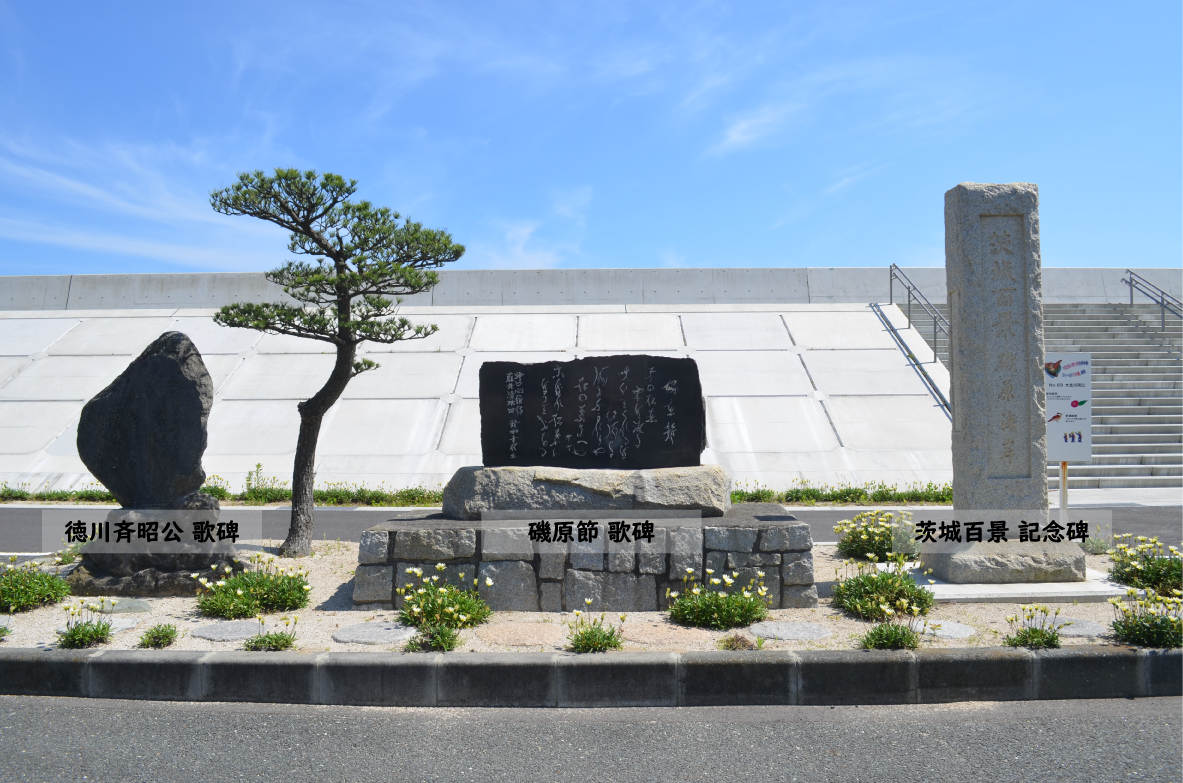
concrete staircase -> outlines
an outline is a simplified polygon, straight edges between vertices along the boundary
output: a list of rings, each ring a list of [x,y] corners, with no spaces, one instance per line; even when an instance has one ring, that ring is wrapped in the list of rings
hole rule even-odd
[[[1152,304],[1044,304],[1045,350],[1055,352],[1090,352],[1093,356],[1093,457],[1091,465],[1069,464],[1069,488],[1102,488],[1183,487],[1183,329],[1180,319],[1168,313],[1165,331],[1161,326],[1159,308]],[[1048,465],[1049,491],[1059,488],[1058,465]],[[915,325],[932,347],[931,322],[917,321]],[[939,358],[948,365],[948,349],[943,334],[936,347]],[[935,305],[948,318],[946,305]]]
[[[1069,465],[1068,488],[1161,487],[1183,487],[1183,329],[1178,318],[1169,314],[1165,330],[1161,327],[1159,307],[1151,304],[1115,304],[1093,305],[1048,304],[1044,306],[1045,347],[1048,351],[1093,353],[1093,459],[1090,465]],[[1049,489],[1059,489],[1058,466],[1049,466]]]

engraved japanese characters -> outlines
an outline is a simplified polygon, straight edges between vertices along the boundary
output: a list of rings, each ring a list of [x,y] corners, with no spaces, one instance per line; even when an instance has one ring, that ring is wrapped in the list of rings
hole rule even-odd
[[[639,355],[617,355],[532,364],[489,362],[480,368],[481,440],[484,466],[547,466],[577,468],[641,469],[698,466],[705,443],[705,415],[697,366],[693,359]]]

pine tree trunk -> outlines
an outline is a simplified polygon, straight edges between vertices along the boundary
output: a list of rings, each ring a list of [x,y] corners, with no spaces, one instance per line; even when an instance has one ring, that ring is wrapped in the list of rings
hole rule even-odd
[[[302,413],[298,441],[294,460],[291,515],[288,536],[280,548],[280,554],[290,557],[310,556],[314,521],[314,501],[313,497],[315,458],[316,450],[323,414],[306,415]]]
[[[325,385],[316,395],[298,405],[301,423],[295,456],[293,472],[291,519],[287,538],[280,548],[280,554],[289,557],[310,556],[314,524],[314,505],[315,457],[320,428],[325,414],[340,397],[353,374],[353,362],[356,351],[353,345],[339,346],[334,369]]]

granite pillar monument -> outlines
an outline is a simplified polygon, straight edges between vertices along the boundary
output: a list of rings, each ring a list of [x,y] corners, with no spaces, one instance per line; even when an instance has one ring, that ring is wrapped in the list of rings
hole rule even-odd
[[[1007,541],[968,541],[922,548],[924,560],[937,578],[956,583],[993,583],[1079,581],[1085,578],[1084,553],[1075,542],[1017,535],[1021,522],[1048,524],[1045,394],[1042,368],[1044,352],[1038,201],[1037,185],[1026,183],[996,184],[963,183],[945,193],[946,271],[951,330],[950,383],[953,421],[952,438],[954,512],[966,516],[1005,517],[1014,533]]]

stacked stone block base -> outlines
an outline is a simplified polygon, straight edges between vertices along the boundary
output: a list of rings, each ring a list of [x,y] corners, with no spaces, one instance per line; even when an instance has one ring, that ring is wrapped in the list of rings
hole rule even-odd
[[[817,606],[811,538],[806,524],[785,524],[756,527],[707,526],[669,529],[670,544],[659,548],[641,544],[607,552],[588,551],[588,547],[570,543],[566,552],[538,553],[525,537],[508,549],[502,541],[488,555],[482,552],[486,531],[476,528],[431,529],[399,527],[395,522],[368,529],[362,536],[353,592],[354,604],[388,608],[399,608],[402,600],[396,589],[419,583],[411,568],[422,568],[425,574],[469,589],[475,585],[494,611],[569,611],[588,608],[584,599],[592,599],[591,610],[615,612],[657,611],[667,608],[666,592],[684,590],[683,577],[707,579],[728,574],[739,588],[754,580],[768,588],[773,608],[797,608]]]

